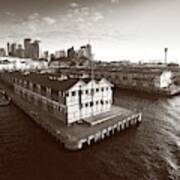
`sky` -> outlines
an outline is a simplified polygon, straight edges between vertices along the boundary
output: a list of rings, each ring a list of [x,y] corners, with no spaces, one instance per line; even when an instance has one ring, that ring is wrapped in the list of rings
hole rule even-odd
[[[164,48],[168,46],[168,61],[180,62],[180,0],[33,0],[29,1],[21,0],[0,0],[0,47],[6,47],[6,41],[22,43],[24,38],[29,38],[41,40],[40,46],[42,51],[47,50],[53,52],[57,50],[66,49],[73,46],[77,49],[82,45],[89,43],[92,44],[95,59],[112,61],[113,60],[149,61],[164,60]]]

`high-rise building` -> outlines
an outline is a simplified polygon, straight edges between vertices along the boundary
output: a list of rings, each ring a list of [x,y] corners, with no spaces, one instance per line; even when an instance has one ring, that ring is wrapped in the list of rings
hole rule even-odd
[[[37,40],[35,41],[31,44],[32,52],[32,57],[30,58],[35,59],[37,59],[35,60],[39,59],[39,52],[40,54],[39,50],[40,52],[39,45],[39,41]]]
[[[6,52],[4,48],[0,48],[0,57],[2,57],[6,56]]]
[[[74,47],[72,47],[68,49],[67,52],[67,56],[70,58],[74,58],[76,55],[76,51],[75,53]]]
[[[31,39],[27,38],[28,39],[24,39],[24,44],[25,54],[25,58],[31,58]]]
[[[92,59],[92,48],[90,44],[86,44],[88,45],[82,46],[81,47],[78,52],[78,57],[80,58],[81,57],[85,57],[89,59]]]
[[[11,56],[10,43],[8,41],[7,46],[7,55],[10,56]]]
[[[27,38],[28,39],[24,39],[25,56],[26,58],[39,59],[39,55],[40,51],[39,46],[39,41],[35,40],[32,44],[31,41],[31,39]]]
[[[25,50],[23,49],[21,44],[19,44],[17,49],[16,50],[16,56],[20,58],[24,58],[25,56]]]
[[[87,54],[87,58],[92,59],[92,55],[93,57],[92,52],[92,46],[89,44],[86,45]]]
[[[11,44],[11,55],[12,57],[16,57],[16,43],[12,43],[14,44]]]
[[[66,53],[65,50],[59,50],[61,51],[56,51],[55,55],[57,59],[58,58],[62,58],[66,57]]]
[[[47,51],[45,51],[43,57],[48,60],[49,58],[49,52]]]

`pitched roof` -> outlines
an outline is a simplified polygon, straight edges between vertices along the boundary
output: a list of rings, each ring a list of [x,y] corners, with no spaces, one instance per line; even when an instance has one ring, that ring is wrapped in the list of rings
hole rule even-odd
[[[63,80],[62,81],[52,80],[48,77],[50,77],[50,74],[41,74],[31,73],[26,75],[19,73],[13,73],[10,75],[19,79],[26,80],[24,81],[32,82],[36,84],[40,84],[41,86],[48,87],[54,90],[61,91],[65,91],[67,90],[79,81],[79,79],[74,79],[76,78],[71,79]],[[52,77],[52,74],[51,75]]]
[[[66,80],[60,80],[60,81],[56,79],[54,80],[51,78],[49,77],[61,77],[61,74],[55,73],[57,74],[48,74],[50,73],[41,74],[35,73],[23,74],[19,72],[14,72],[12,73],[8,73],[7,75],[29,82],[31,82],[35,84],[38,84],[42,86],[51,88],[52,90],[59,91],[66,91],[75,85],[77,82],[82,81],[87,84],[93,79],[89,78],[85,78],[81,79],[77,78],[70,78]],[[95,77],[94,81],[97,83],[101,82],[100,81],[100,79],[96,79]]]

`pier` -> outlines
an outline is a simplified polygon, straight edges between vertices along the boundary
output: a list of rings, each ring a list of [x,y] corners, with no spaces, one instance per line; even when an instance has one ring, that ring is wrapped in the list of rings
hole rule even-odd
[[[63,144],[66,149],[71,150],[81,150],[85,146],[89,146],[95,143],[103,140],[107,137],[109,137],[124,130],[137,125],[142,122],[142,114],[138,112],[133,112],[129,110],[125,109],[121,107],[113,106],[112,107],[111,111],[89,118],[83,120],[82,123],[77,123],[70,126],[67,126],[63,123],[51,113],[40,107],[33,105],[29,102],[24,100],[22,97],[14,93],[13,87],[9,87],[4,83],[0,83],[0,84],[5,90],[8,96],[11,97],[13,103],[17,106],[27,115],[35,122],[53,136],[60,142]]]

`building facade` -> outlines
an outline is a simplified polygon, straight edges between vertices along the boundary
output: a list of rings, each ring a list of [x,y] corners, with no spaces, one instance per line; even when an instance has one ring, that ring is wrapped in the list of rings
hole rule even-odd
[[[82,120],[105,112],[110,111],[113,99],[112,87],[113,85],[105,79],[102,79],[98,81],[90,79],[82,79],[84,80],[76,79],[62,79],[60,75],[40,74],[33,74],[23,75],[19,73],[11,73],[5,77],[3,77],[6,82],[13,84],[15,92],[34,104],[43,107],[54,115],[63,122],[68,125],[75,123]]]
[[[116,69],[108,68],[104,67],[106,68],[95,68],[94,70],[94,74],[96,78],[104,78],[113,83],[116,87],[128,89],[139,90],[150,92],[157,91],[166,90],[172,85],[175,83],[175,77],[173,72],[169,70],[160,69],[150,70],[144,69],[146,70],[140,69]],[[61,69],[61,72],[65,74],[65,75],[70,74],[75,75],[81,77],[83,73],[84,74],[87,74],[89,77],[91,74],[91,70],[86,68],[78,69],[74,68],[68,69],[63,68],[65,69]]]
[[[98,77],[103,77],[108,79],[119,87],[136,88],[134,89],[143,90],[160,90],[166,88],[167,88],[173,84],[173,74],[171,71],[161,70],[152,71],[134,70],[123,70],[119,71],[106,71],[104,72],[100,71],[96,71],[95,74]]]

